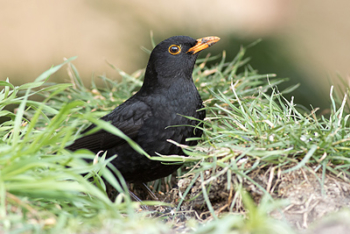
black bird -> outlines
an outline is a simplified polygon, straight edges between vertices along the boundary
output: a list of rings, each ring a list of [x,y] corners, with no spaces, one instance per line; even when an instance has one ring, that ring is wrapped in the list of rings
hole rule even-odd
[[[154,156],[158,153],[162,155],[185,155],[181,148],[167,141],[169,139],[184,145],[196,145],[197,141],[186,141],[187,137],[201,137],[202,131],[196,127],[200,121],[189,119],[183,116],[190,116],[200,120],[205,119],[205,110],[202,110],[203,106],[201,98],[193,82],[192,73],[199,52],[220,40],[218,37],[205,37],[197,40],[186,36],[174,36],[161,42],[153,49],[146,69],[143,86],[138,92],[107,115],[101,118],[115,126],[141,146],[149,155]],[[92,134],[78,139],[71,145],[66,148],[73,151],[83,148],[96,153],[100,151],[107,151],[107,158],[114,155],[118,155],[111,163],[119,170],[127,182],[140,183],[147,182],[167,176],[182,165],[164,165],[162,162],[151,160],[135,151],[122,139],[104,130],[100,130]],[[83,132],[90,130],[97,126],[92,125]]]

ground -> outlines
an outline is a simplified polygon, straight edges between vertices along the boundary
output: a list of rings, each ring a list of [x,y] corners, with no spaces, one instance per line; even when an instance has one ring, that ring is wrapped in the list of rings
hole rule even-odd
[[[285,199],[288,203],[284,206],[270,213],[271,217],[287,222],[295,230],[305,233],[327,233],[331,232],[340,233],[349,233],[350,229],[350,225],[347,221],[349,217],[347,213],[343,215],[338,213],[344,208],[350,208],[350,184],[342,179],[333,175],[326,174],[322,183],[322,174],[315,172],[311,169],[302,168],[288,173],[282,173],[272,166],[267,170],[262,170],[251,172],[250,177],[269,193],[273,199]],[[174,207],[160,206],[155,207],[156,211],[151,215],[162,218],[173,226],[175,233],[185,233],[190,231],[185,222],[191,218],[196,220],[201,223],[208,222],[213,218],[209,210],[202,192],[202,178],[199,176],[187,195],[187,201],[182,203],[179,212],[175,210],[182,195],[191,182],[194,175],[190,173],[188,177],[180,178],[177,182],[177,186],[166,193],[158,193],[159,200],[175,205]],[[230,211],[236,213],[244,213],[245,211],[241,197],[235,190],[233,185],[228,191],[227,186],[227,173],[223,171],[220,176],[214,179],[210,179],[212,170],[207,170],[204,174],[204,178],[205,184],[211,184],[208,196],[216,215],[220,216],[225,214]],[[259,204],[264,194],[258,186],[247,179],[242,179],[243,189],[248,192],[257,205]],[[240,180],[237,176],[232,175],[231,180],[231,184],[236,184]],[[334,216],[338,218],[332,219],[332,213],[339,212]]]

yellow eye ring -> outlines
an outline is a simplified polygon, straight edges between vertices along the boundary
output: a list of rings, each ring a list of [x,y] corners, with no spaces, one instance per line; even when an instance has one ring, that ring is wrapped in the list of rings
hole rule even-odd
[[[174,45],[172,45],[168,48],[168,52],[173,55],[176,55],[180,53],[181,51],[181,47],[178,45],[172,44]]]

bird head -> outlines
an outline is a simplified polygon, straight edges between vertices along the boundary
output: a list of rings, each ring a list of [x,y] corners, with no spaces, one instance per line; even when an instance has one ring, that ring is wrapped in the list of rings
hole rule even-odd
[[[144,85],[148,86],[169,85],[173,79],[191,79],[194,66],[199,53],[201,51],[216,43],[220,38],[214,36],[201,38],[197,40],[186,36],[173,36],[159,43],[152,51],[146,70]]]

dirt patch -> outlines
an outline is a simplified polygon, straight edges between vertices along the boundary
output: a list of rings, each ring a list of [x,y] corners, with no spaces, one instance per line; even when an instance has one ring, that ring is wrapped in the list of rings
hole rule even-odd
[[[290,205],[283,210],[283,214],[290,223],[299,228],[307,228],[309,224],[323,217],[328,214],[338,211],[342,208],[346,207],[350,207],[350,184],[338,178],[332,176],[326,175],[322,186],[322,175],[318,174],[314,174],[302,169],[301,170],[289,173],[281,177],[281,182],[277,189],[278,194],[277,198],[286,198],[290,201]],[[274,213],[274,217],[278,217],[278,214]]]
[[[329,214],[336,212],[346,207],[350,207],[350,184],[342,179],[331,175],[325,175],[322,181],[322,174],[315,173],[311,170],[301,169],[288,173],[283,174],[272,167],[267,170],[262,170],[248,174],[252,180],[234,175],[228,176],[227,171],[216,171],[214,174],[212,170],[207,171],[197,178],[186,196],[186,200],[181,205],[181,209],[176,212],[176,207],[172,208],[166,207],[157,207],[154,216],[163,217],[165,222],[171,222],[176,232],[185,232],[189,230],[186,226],[186,221],[190,218],[194,218],[201,222],[205,222],[212,219],[205,197],[202,190],[203,184],[206,186],[207,196],[216,215],[220,215],[227,212],[244,213],[245,211],[240,194],[235,189],[235,185],[242,184],[244,189],[248,192],[258,205],[264,194],[262,188],[268,192],[273,199],[287,199],[290,204],[277,211],[273,211],[270,215],[277,219],[283,220],[287,222],[296,229],[306,233],[327,233],[323,231],[339,233],[350,233],[350,226],[347,218],[332,220],[326,219],[326,221],[318,223],[309,229],[310,224],[318,221]],[[177,204],[192,181],[194,175],[189,176],[178,180],[178,187],[171,190],[164,195],[159,195],[160,200],[173,204]],[[227,179],[230,178],[230,186]],[[215,174],[220,176],[212,177]]]

